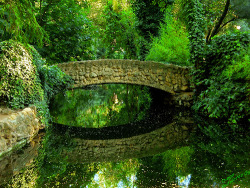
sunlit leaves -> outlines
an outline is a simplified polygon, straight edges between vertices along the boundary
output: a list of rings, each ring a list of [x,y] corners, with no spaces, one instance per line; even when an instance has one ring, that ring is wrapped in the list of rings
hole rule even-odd
[[[160,34],[159,38],[155,38],[153,39],[153,43],[148,55],[147,54],[146,60],[151,60],[164,62],[176,64],[181,65],[190,65],[188,62],[190,53],[189,52],[189,45],[188,34],[185,29],[185,28],[182,23],[169,12],[170,11],[169,9],[166,11],[165,22],[161,24]]]
[[[20,43],[10,40],[12,41],[1,42],[0,45],[1,50],[0,67],[0,76],[1,80],[0,91],[1,102],[3,102],[7,105],[13,108],[19,108],[34,103],[35,101],[43,99],[43,91],[42,91],[37,71],[32,61],[33,61],[32,57],[28,50]]]
[[[12,1],[4,0],[4,1],[0,6],[0,26],[1,40],[15,39],[16,40],[26,43],[34,43],[41,46],[44,42],[48,40],[48,36],[44,30],[38,23],[35,16],[35,8],[32,0],[21,1],[21,0]]]

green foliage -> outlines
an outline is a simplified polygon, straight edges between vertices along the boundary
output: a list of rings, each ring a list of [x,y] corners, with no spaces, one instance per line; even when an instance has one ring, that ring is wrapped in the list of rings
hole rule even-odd
[[[0,43],[1,54],[0,55],[0,93],[1,103],[15,109],[19,108],[23,108],[28,105],[35,104],[38,110],[38,115],[41,119],[43,124],[47,124],[49,117],[49,113],[48,106],[50,98],[54,95],[60,92],[69,87],[72,81],[68,76],[55,66],[47,66],[46,63],[32,46],[24,47],[21,43],[11,40],[9,41],[5,41]]]
[[[153,36],[157,36],[159,33],[159,29],[161,21],[164,19],[164,12],[162,12],[158,4],[153,4],[152,1],[148,0],[144,1],[140,0],[135,0],[132,5],[133,7],[133,9],[138,20],[137,21],[137,27],[140,33],[139,34],[148,41],[151,41],[151,35]]]
[[[159,37],[153,39],[152,47],[151,48],[148,55],[147,54],[146,60],[151,60],[182,65],[190,65],[189,61],[188,63],[189,57],[189,44],[188,35],[183,24],[170,13],[170,9],[169,8],[166,12],[165,18],[165,22],[160,24],[161,27]]]
[[[234,129],[240,124],[247,124],[249,117],[249,99],[247,99],[247,79],[249,79],[249,55],[247,51],[247,47],[249,40],[249,34],[235,33],[229,33],[220,36],[216,36],[220,30],[223,26],[223,20],[227,20],[226,18],[227,14],[230,14],[227,9],[230,2],[213,1],[214,5],[208,6],[215,11],[205,9],[206,12],[210,11],[208,18],[204,15],[203,6],[198,0],[181,0],[181,11],[179,13],[185,22],[189,33],[191,61],[195,66],[193,73],[193,79],[196,90],[196,95],[195,102],[193,107],[196,112],[200,112],[207,115],[212,118],[222,119],[225,121]],[[220,16],[215,26],[208,31],[207,43],[205,45],[205,39],[204,35],[205,27],[209,28],[212,24],[206,20],[215,20],[215,18]],[[224,10],[218,9],[217,5],[222,6]],[[210,38],[215,35],[216,37]]]
[[[53,96],[68,89],[73,82],[73,80],[56,66],[55,65],[51,66],[46,65],[46,61],[42,59],[41,55],[36,51],[34,47],[30,46],[29,45],[29,50],[32,55],[33,59],[33,64],[37,67],[37,71],[39,75],[39,78],[42,90],[44,94],[44,100],[40,101],[36,101],[35,105],[37,106],[38,114],[41,118],[43,123],[47,125],[50,118],[50,113],[48,108],[50,100]]]
[[[190,58],[190,62],[194,65],[197,70],[199,68],[204,65],[202,64],[204,55],[203,52],[205,42],[204,39],[204,22],[203,17],[204,19],[202,4],[198,1],[200,0],[183,0],[181,3],[181,7],[182,11],[185,16],[184,21],[187,27],[187,29],[189,33],[190,49],[190,53],[191,57]]]
[[[188,166],[189,162],[190,164],[191,157],[194,151],[193,150],[191,147],[184,147],[177,149],[173,150],[169,150],[163,153],[158,155],[159,156],[163,157],[164,165],[163,171],[165,171],[168,175],[170,180],[174,181],[177,178],[175,177],[187,176],[190,172]]]
[[[163,10],[163,13],[166,9],[168,5],[172,5],[175,1],[176,0],[153,0],[153,4],[156,5],[154,4],[158,4],[161,9],[162,12]]]
[[[38,15],[42,20],[40,21],[42,26],[49,36],[50,42],[45,45],[41,48],[38,49],[40,54],[47,59],[48,64],[55,64],[70,61],[75,61],[80,60],[91,59],[91,54],[90,50],[91,40],[90,36],[91,34],[91,23],[86,16],[84,9],[78,4],[73,0],[62,0],[57,3],[48,3],[44,5]]]
[[[207,46],[206,60],[209,64],[203,72],[204,76],[199,84],[202,84],[206,89],[201,92],[194,106],[194,109],[208,115],[212,118],[216,118],[225,119],[232,128],[236,128],[241,121],[246,122],[249,117],[250,108],[249,99],[247,98],[248,90],[247,80],[249,80],[250,67],[249,60],[249,34],[233,33],[231,34],[223,35],[212,40],[211,44]]]
[[[235,10],[236,13],[239,18],[243,18],[248,19],[248,23],[250,18],[249,12],[250,6],[250,5],[248,0],[231,0],[231,2],[233,10]]]
[[[131,9],[122,9],[122,7],[118,5],[113,4],[112,1],[108,1],[106,6],[104,8],[102,17],[105,19],[105,26],[99,30],[97,38],[100,39],[96,47],[97,49],[97,58],[101,58],[130,59],[137,59],[138,44],[139,37],[135,28],[135,16]]]
[[[1,100],[0,102],[5,104],[14,109],[18,108],[22,108],[30,104],[34,104],[36,101],[40,101],[44,99],[44,96],[39,77],[36,67],[32,62],[33,61],[32,57],[22,44],[15,41],[11,40],[9,41],[5,41],[0,43],[1,54],[0,55],[0,96]]]
[[[164,18],[164,13],[159,5],[160,4],[153,4],[152,1],[148,0],[133,0],[132,3],[133,10],[136,16],[137,20],[135,24],[140,36],[142,37],[139,41],[139,48],[140,50],[139,55],[139,59],[141,60],[145,60],[145,57],[148,52],[150,47],[150,43],[152,42],[152,38],[151,36],[155,37],[158,36],[159,32],[160,24],[163,20]]]
[[[23,43],[34,43],[40,46],[46,41],[47,41],[48,37],[46,33],[43,28],[39,25],[37,21],[34,13],[35,9],[34,2],[33,0],[24,0],[26,1],[20,0],[11,1],[7,0],[2,0],[0,3],[0,41],[2,41],[12,39],[17,40]]]
[[[73,81],[68,75],[63,72],[55,65],[50,66],[46,65],[46,61],[42,59],[41,55],[37,52],[34,48],[30,47],[30,50],[32,54],[33,58],[33,63],[37,66],[37,70],[39,74],[39,77],[41,81],[41,84],[46,96],[46,99],[49,101],[52,97],[60,92],[64,91],[68,88],[69,88]]]

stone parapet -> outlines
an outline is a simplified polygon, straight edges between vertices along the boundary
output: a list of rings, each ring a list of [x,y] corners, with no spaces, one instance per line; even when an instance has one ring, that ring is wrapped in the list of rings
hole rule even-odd
[[[73,62],[58,64],[58,67],[64,72],[72,77],[75,82],[74,88],[80,88],[89,85],[111,83],[124,83],[142,85],[153,87],[173,94],[181,92],[185,92],[192,91],[190,80],[191,80],[190,74],[190,67],[184,67],[171,64],[164,64],[156,62],[148,61],[129,60],[109,59],[105,59],[101,60],[93,60]]]
[[[10,111],[6,114],[0,113],[1,116],[0,121],[0,159],[4,156],[17,149],[18,149],[31,141],[34,136],[37,135],[38,132],[42,127],[38,120],[36,116],[36,111],[35,107],[30,107],[22,110],[16,111]],[[1,111],[3,112],[2,108]]]

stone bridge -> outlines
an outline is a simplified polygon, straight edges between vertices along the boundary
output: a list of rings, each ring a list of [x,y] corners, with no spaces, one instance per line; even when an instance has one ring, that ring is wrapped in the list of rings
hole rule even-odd
[[[187,67],[183,67],[171,64],[164,64],[156,62],[148,61],[129,60],[107,59],[102,60],[93,60],[73,62],[58,64],[58,67],[63,71],[72,77],[75,82],[74,87],[75,88],[83,87],[89,85],[109,83],[124,83],[142,85],[148,86],[162,90],[175,95],[177,93],[191,91],[190,77],[189,73],[191,68]]]

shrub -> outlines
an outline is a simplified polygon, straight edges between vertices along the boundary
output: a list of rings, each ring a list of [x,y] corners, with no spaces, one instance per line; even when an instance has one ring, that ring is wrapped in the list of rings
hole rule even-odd
[[[70,77],[63,72],[55,65],[50,66],[46,65],[46,62],[36,50],[31,46],[30,45],[29,49],[33,57],[33,64],[35,64],[38,72],[42,87],[45,93],[45,97],[48,102],[55,95],[69,88],[73,81]]]
[[[220,119],[224,119],[232,128],[236,128],[240,124],[246,124],[247,120],[249,123],[250,111],[250,104],[247,95],[249,95],[248,84],[250,72],[249,53],[249,47],[248,43],[249,39],[249,35],[240,33],[232,33],[219,36],[213,39],[210,45],[207,46],[206,54],[207,68],[203,73],[204,77],[201,82],[206,88],[198,97],[194,105],[195,110],[207,115],[212,118]]]
[[[70,86],[73,82],[73,80],[67,75],[59,69],[56,65],[50,66],[46,65],[46,62],[36,50],[33,46],[29,46],[29,50],[32,55],[33,59],[33,63],[37,68],[37,70],[39,77],[42,89],[44,93],[44,100],[40,101],[36,101],[35,105],[37,106],[38,114],[42,120],[43,123],[47,125],[50,119],[49,104],[50,100],[52,97],[60,92],[66,91]]]
[[[146,60],[153,60],[155,61],[171,63],[181,65],[190,65],[189,61],[189,45],[188,34],[185,29],[185,28],[181,22],[170,14],[170,11],[166,11],[165,22],[160,25],[161,26],[160,31],[160,36],[153,39],[153,42],[150,50],[146,58]]]

